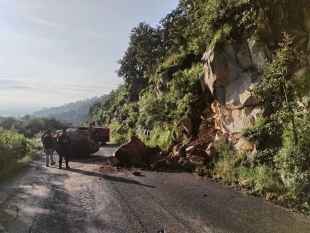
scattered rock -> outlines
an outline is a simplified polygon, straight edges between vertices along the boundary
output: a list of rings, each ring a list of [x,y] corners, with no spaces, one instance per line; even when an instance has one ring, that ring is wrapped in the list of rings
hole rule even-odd
[[[211,156],[212,157],[217,155],[218,153],[216,149],[217,148],[215,148],[213,143],[212,143],[210,144],[209,144],[208,148],[206,150],[207,155]]]
[[[169,161],[165,158],[164,159],[158,160],[157,161],[150,165],[151,169],[152,169],[163,167],[167,167],[165,166],[170,165]]]
[[[137,171],[134,171],[132,174],[136,176],[141,176],[141,173]]]
[[[246,179],[248,180],[244,180],[240,182],[241,187],[245,188],[250,186],[252,184],[253,180],[254,179]]]
[[[184,165],[183,164],[185,160],[185,158],[184,157],[180,157],[178,161],[179,166],[180,165]]]
[[[192,162],[185,160],[184,161],[182,165],[182,167],[189,169],[194,169],[195,168],[195,164],[192,163]]]
[[[117,166],[119,164],[119,160],[113,156],[110,156],[108,159],[108,161],[109,165],[113,166]]]
[[[228,134],[226,133],[217,132],[215,136],[215,137],[214,141],[221,140],[227,140],[228,136]]]
[[[250,151],[254,150],[255,147],[254,146],[250,141],[249,143],[249,140],[242,136],[241,136],[237,143],[234,146],[235,149],[239,151],[242,150],[246,151]]]
[[[190,154],[190,155],[187,156],[186,159],[188,161],[191,163],[196,165],[197,164],[201,163],[203,160],[203,158],[199,156]]]
[[[172,154],[171,157],[176,158],[180,157],[184,157],[186,154],[186,150],[185,152],[186,146],[187,145],[179,144],[177,145],[175,145],[172,150]]]
[[[196,146],[190,146],[186,148],[185,151],[187,153],[194,153],[196,149]]]

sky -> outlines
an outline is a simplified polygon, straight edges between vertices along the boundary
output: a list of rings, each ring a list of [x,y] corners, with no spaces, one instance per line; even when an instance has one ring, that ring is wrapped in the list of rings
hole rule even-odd
[[[128,46],[130,31],[141,22],[149,23],[154,27],[169,13],[177,6],[179,0],[46,0],[0,0],[0,116],[21,116],[40,110],[44,107],[54,107],[96,96],[107,94],[112,90],[118,87],[123,81],[115,72],[119,67],[116,61],[122,58]]]

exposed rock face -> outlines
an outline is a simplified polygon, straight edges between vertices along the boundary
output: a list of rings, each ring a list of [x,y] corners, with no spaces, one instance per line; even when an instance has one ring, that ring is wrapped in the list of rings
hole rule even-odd
[[[163,85],[168,85],[168,84],[172,79],[171,73],[170,70],[166,70],[168,71],[165,71],[161,73],[158,75],[158,79],[159,83],[161,83]]]
[[[205,53],[202,59],[204,63],[204,82],[211,92],[216,101],[212,105],[212,109],[215,114],[215,124],[217,129],[224,133],[238,133],[244,128],[254,123],[257,117],[261,115],[264,110],[258,105],[258,101],[251,97],[249,90],[258,84],[263,78],[261,72],[266,59],[271,59],[277,44],[282,41],[283,35],[279,32],[286,32],[295,38],[294,48],[302,53],[300,57],[300,63],[295,72],[296,77],[300,77],[310,70],[310,5],[308,0],[300,0],[295,3],[300,5],[304,12],[300,12],[298,24],[295,27],[283,25],[283,28],[273,28],[272,23],[268,18],[265,9],[261,9],[258,15],[259,27],[268,39],[264,43],[253,40],[247,40],[242,43],[227,41],[226,43],[216,46]]]
[[[263,110],[262,106],[257,105],[255,106],[248,106],[243,108],[237,109],[230,109],[220,104],[216,101],[214,101],[212,105],[212,108],[214,112],[215,124],[216,129],[220,130],[223,133],[232,133],[239,132],[244,128],[250,125],[254,124],[254,123],[259,116],[262,116],[262,112]]]
[[[91,133],[87,131],[77,130],[73,130],[71,131],[67,131],[67,135],[70,137],[71,141],[70,148],[71,156],[88,156],[100,150],[100,145],[96,142],[95,138]]]
[[[191,120],[189,117],[185,117],[182,121],[182,125],[184,129],[185,129],[188,135],[191,136],[193,131],[193,128]]]
[[[219,45],[204,54],[203,58],[205,74],[204,80],[216,101],[212,105],[213,112],[215,112],[215,122],[216,128],[223,132],[239,132],[245,127],[254,123],[256,118],[262,114],[262,108],[258,106],[258,101],[251,96],[249,90],[259,83],[262,79],[260,72],[264,64],[265,59],[271,57],[270,52],[265,45],[259,43],[254,41],[247,41],[240,45],[238,44],[228,43],[223,45]]]
[[[137,101],[139,98],[140,92],[145,88],[148,86],[148,80],[145,78],[135,78],[137,79],[133,79],[131,82],[129,90],[130,90],[129,96],[129,100],[132,101]]]
[[[175,73],[178,69],[180,67],[176,66],[171,66],[165,71],[159,74],[158,73],[158,78],[156,84],[156,92],[157,98],[162,98],[168,91],[168,86],[171,81],[173,77],[173,73]]]

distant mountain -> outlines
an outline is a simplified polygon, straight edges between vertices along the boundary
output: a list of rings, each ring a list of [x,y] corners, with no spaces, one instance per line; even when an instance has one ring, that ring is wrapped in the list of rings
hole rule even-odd
[[[67,103],[64,105],[56,107],[47,108],[43,108],[42,110],[34,112],[30,115],[37,117],[53,117],[59,120],[68,121],[66,122],[72,123],[73,126],[79,126],[82,124],[83,120],[87,114],[90,106],[97,102],[101,102],[108,96],[106,95],[102,95],[104,96],[97,97],[97,96],[83,100],[81,100],[74,102]]]

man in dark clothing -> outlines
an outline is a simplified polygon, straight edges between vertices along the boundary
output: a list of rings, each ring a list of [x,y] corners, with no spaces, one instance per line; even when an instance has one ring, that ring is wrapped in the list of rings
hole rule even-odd
[[[71,141],[69,137],[66,133],[66,130],[63,130],[62,135],[58,137],[57,142],[58,143],[60,148],[59,161],[59,169],[63,168],[62,167],[62,161],[63,157],[65,157],[66,163],[66,168],[70,168],[68,164],[69,160],[69,153],[70,145]]]
[[[52,166],[54,164],[56,163],[53,161],[53,150],[54,141],[50,130],[47,130],[45,136],[41,136],[44,138],[42,139],[45,155],[46,166],[48,167],[49,165],[49,158]]]

